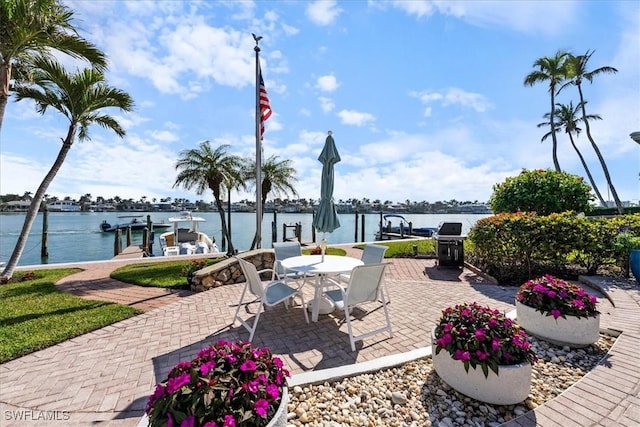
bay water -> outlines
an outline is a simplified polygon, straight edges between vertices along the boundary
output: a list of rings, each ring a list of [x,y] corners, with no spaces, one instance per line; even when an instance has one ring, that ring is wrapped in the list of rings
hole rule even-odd
[[[169,212],[49,212],[48,217],[48,256],[46,260],[41,258],[41,251],[43,214],[39,213],[30,234],[18,266],[106,260],[113,258],[115,233],[100,231],[100,225],[104,219],[111,224],[130,222],[130,218],[118,218],[125,215],[143,215],[139,219],[145,221],[148,214],[154,223],[167,222],[168,218],[178,214]],[[341,227],[326,235],[329,245],[375,240],[375,235],[379,228],[380,213],[358,214],[358,229],[356,238],[356,214],[338,214]],[[277,232],[277,241],[283,241],[283,224],[290,225],[300,224],[303,243],[312,241],[312,214],[292,213],[265,213],[262,223],[262,248],[272,248],[272,228]],[[23,225],[25,217],[25,213],[0,213],[0,262],[6,263],[10,257]],[[460,222],[462,226],[462,234],[467,234],[470,228],[480,219],[491,215],[483,214],[403,214],[407,221],[411,221],[414,227],[436,227],[442,222]],[[232,238],[235,249],[242,251],[250,248],[256,228],[256,214],[235,212],[231,215]],[[205,218],[206,222],[199,224],[200,230],[216,240],[221,249],[222,237],[219,212],[194,212],[195,215]],[[156,231],[153,246],[154,254],[161,254],[158,239],[160,231]],[[142,244],[142,233],[133,233],[133,244]],[[294,237],[294,227],[287,228],[287,237]],[[320,241],[323,233],[316,233],[316,242]],[[122,246],[126,246],[126,239],[123,232]],[[362,219],[364,215],[364,233],[362,237]]]

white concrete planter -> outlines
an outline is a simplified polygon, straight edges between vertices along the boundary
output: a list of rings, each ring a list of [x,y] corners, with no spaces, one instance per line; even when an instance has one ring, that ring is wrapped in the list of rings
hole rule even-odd
[[[599,314],[594,317],[584,317],[566,316],[566,319],[560,317],[556,319],[550,315],[548,316],[533,308],[516,301],[516,309],[517,323],[530,334],[550,342],[557,345],[567,345],[571,347],[583,347],[594,343],[599,340],[600,320]]]
[[[289,400],[288,390],[287,387],[283,387],[282,393],[282,397],[281,402],[278,408],[271,421],[267,425],[267,427],[286,427],[287,423],[287,408]],[[147,427],[149,424],[149,419],[147,414],[145,413],[138,423],[136,427]]]
[[[285,427],[287,424],[287,408],[289,400],[288,390],[287,387],[283,387],[282,393],[282,397],[281,402],[278,408],[271,421],[267,425],[267,427]]]
[[[434,368],[442,380],[459,392],[474,399],[491,404],[504,405],[510,405],[519,403],[525,400],[530,393],[532,368],[530,362],[516,365],[500,365],[497,376],[491,369],[487,378],[479,366],[475,369],[470,367],[468,372],[465,371],[463,362],[456,360],[443,348],[436,356],[434,338],[432,332],[432,355]]]

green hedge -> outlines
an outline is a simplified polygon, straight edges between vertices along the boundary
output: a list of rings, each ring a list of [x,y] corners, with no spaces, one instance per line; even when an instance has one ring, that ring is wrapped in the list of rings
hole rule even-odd
[[[518,285],[531,278],[547,273],[566,276],[572,272],[582,274],[596,274],[601,267],[609,266],[619,268],[625,254],[616,253],[614,249],[615,236],[626,226],[632,234],[640,236],[640,214],[617,216],[612,218],[588,217],[569,212],[540,216],[533,213],[512,213],[500,214],[480,220],[469,232],[469,239],[473,244],[473,251],[469,255],[469,260],[482,270],[498,279],[500,283]]]

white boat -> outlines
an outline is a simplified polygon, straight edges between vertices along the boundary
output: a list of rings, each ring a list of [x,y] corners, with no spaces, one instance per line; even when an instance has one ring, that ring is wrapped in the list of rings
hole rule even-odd
[[[184,211],[177,216],[168,218],[168,222],[173,225],[173,230],[161,234],[159,238],[161,248],[164,256],[169,256],[198,254],[215,253],[220,252],[215,242],[204,233],[199,231],[199,224],[206,221],[204,218],[192,215],[190,211]]]

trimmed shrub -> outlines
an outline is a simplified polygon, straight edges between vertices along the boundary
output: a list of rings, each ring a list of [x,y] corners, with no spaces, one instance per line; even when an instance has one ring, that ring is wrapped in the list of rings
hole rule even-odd
[[[640,214],[625,215],[612,218],[591,218],[569,212],[541,216],[531,212],[505,213],[482,219],[470,230],[468,237],[473,244],[474,249],[469,255],[470,262],[497,279],[501,284],[519,284],[534,277],[549,274],[569,278],[575,273],[592,275],[597,273],[598,269],[605,266],[620,267],[624,264],[621,255],[615,249],[616,236],[625,230],[635,235],[640,235]]]
[[[566,173],[540,169],[531,171],[524,169],[517,177],[509,177],[502,183],[494,185],[493,192],[489,202],[494,213],[535,212],[539,215],[546,215],[568,211],[581,212],[587,212],[591,207],[589,203],[594,198],[591,194],[591,187],[585,183],[582,177]]]

